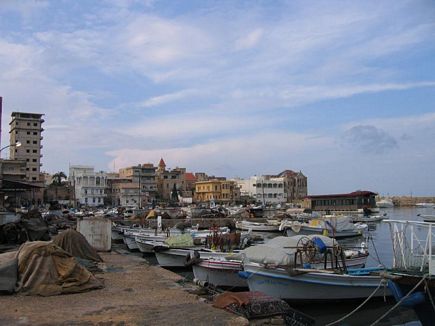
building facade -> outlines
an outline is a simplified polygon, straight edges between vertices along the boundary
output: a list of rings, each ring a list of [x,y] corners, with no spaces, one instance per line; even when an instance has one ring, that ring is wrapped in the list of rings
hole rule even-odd
[[[315,195],[307,196],[304,202],[304,206],[313,210],[322,211],[352,211],[360,209],[368,209],[376,207],[376,193],[368,191],[356,191],[351,193],[343,194]]]
[[[275,176],[278,177],[283,178],[284,182],[284,190],[287,196],[287,202],[301,201],[307,196],[308,192],[307,178],[301,171],[297,172],[290,170],[286,170]]]
[[[85,206],[96,207],[105,205],[106,192],[105,190],[107,182],[107,177],[106,173],[102,171],[98,172],[94,171],[94,167],[90,166],[75,165],[70,167],[69,172],[69,181],[74,189],[74,201],[76,206]]]
[[[223,180],[214,179],[206,181],[200,181],[195,183],[195,202],[205,202],[228,203],[232,203],[237,202],[240,198],[240,190],[235,181],[229,180]]]
[[[22,160],[26,161],[26,180],[32,182],[40,182],[40,169],[42,165],[41,160],[42,138],[43,140],[42,134],[43,130],[42,125],[44,121],[43,114],[16,112],[11,113],[12,119],[10,123],[10,144],[13,145],[19,142],[22,146],[10,146],[10,159],[15,160]]]
[[[156,167],[152,163],[140,164],[136,166],[127,167],[119,170],[119,179],[129,179],[132,183],[136,184],[137,189],[137,201],[138,207],[151,203],[156,197],[158,189],[157,185],[156,172]],[[122,199],[123,203],[128,199]],[[127,187],[131,190],[131,185]],[[138,193],[140,188],[140,194]]]
[[[173,201],[178,201],[180,197],[183,198],[191,198],[193,194],[192,193],[193,176],[191,173],[187,173],[185,168],[177,167],[173,169],[166,169],[166,164],[162,158],[159,162],[156,172],[158,194],[160,199],[166,201],[175,200]],[[174,191],[177,191],[175,196]],[[177,195],[177,198],[174,197]]]

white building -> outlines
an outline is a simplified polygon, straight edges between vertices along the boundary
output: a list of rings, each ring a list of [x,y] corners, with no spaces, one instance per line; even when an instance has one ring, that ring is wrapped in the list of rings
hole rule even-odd
[[[88,166],[75,165],[70,167],[69,172],[69,180],[75,191],[75,203],[79,206],[88,206],[95,207],[104,205],[104,199],[106,196],[105,191],[107,179],[106,173],[102,171],[98,172],[94,172],[94,167]]]
[[[287,202],[287,195],[284,186],[285,182],[284,178],[280,177],[266,176],[255,176],[248,179],[238,179],[234,180],[240,188],[241,196],[248,196],[254,198],[258,202],[264,204],[279,204]]]

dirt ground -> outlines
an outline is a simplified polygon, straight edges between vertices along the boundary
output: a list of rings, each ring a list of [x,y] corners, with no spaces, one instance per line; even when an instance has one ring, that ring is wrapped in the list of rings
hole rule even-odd
[[[125,255],[115,252],[102,254],[105,264],[105,272],[95,275],[104,281],[105,288],[84,293],[49,297],[22,296],[18,295],[6,296],[0,296],[0,325],[130,325],[248,325],[245,319],[216,308],[199,300],[197,296],[187,292],[177,283],[182,277],[157,266],[150,266],[142,258],[131,255]]]

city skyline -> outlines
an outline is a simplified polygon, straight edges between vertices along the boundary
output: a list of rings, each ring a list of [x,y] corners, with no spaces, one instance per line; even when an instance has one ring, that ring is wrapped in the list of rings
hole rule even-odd
[[[187,1],[138,1],[70,2],[42,1],[1,1],[0,6],[0,94],[3,98],[2,145],[7,145],[11,111],[45,113],[42,169],[50,172],[67,171],[69,164],[91,165],[106,171],[148,162],[156,164],[162,156],[170,168],[185,167],[190,171],[225,176],[229,178],[278,173],[286,169],[301,170],[308,178],[308,194],[344,193],[364,188],[385,195],[434,195],[435,137],[435,4],[429,1],[368,1],[356,3],[329,2],[275,2]]]

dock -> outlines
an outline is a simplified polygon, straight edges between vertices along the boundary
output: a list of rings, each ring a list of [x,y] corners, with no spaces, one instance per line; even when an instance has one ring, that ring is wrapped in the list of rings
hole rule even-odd
[[[100,253],[105,262],[102,268],[103,272],[95,274],[97,278],[102,279],[105,285],[103,289],[83,293],[46,297],[14,295],[0,296],[0,325],[155,325],[248,325],[248,320],[220,309],[215,308],[199,299],[195,294],[188,293],[183,287],[183,277],[157,266],[151,266],[142,258],[116,249],[106,253]]]

